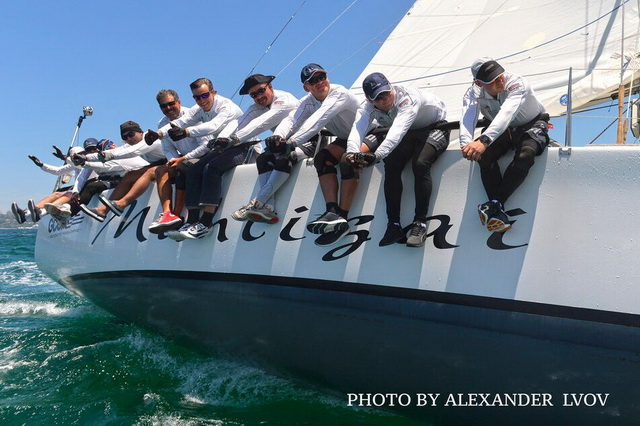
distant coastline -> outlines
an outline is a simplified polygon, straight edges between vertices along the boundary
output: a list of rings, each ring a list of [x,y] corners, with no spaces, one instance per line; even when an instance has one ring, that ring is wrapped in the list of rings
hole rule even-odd
[[[23,224],[18,224],[15,219],[12,213],[10,211],[5,213],[0,213],[0,229],[27,229],[36,228],[37,224],[34,223],[29,220]]]

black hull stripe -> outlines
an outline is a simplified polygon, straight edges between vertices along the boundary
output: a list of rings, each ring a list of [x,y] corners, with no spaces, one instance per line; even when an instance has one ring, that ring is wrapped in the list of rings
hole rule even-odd
[[[482,296],[378,285],[282,276],[185,271],[134,270],[136,271],[123,271],[101,272],[73,275],[62,281],[79,282],[98,279],[119,279],[128,278],[161,279],[165,278],[189,281],[194,280],[199,281],[248,283],[272,286],[290,287],[368,295],[373,296],[421,301],[505,311],[610,324],[640,328],[640,315],[626,313],[556,305],[543,303],[513,300]]]

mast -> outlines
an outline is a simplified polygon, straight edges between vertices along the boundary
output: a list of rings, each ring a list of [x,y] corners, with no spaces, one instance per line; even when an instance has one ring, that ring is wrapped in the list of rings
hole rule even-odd
[[[628,121],[623,116],[625,94],[624,75],[624,62],[625,58],[624,53],[624,38],[625,6],[623,2],[622,7],[621,47],[620,58],[620,84],[618,90],[618,120],[616,144],[625,144],[626,140],[626,132]]]

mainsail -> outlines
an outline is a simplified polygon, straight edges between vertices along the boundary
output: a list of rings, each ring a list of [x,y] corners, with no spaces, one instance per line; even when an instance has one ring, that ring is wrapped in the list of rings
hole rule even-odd
[[[427,88],[442,98],[448,107],[448,120],[459,120],[462,96],[472,82],[469,67],[475,58],[485,56],[494,57],[508,70],[526,77],[551,115],[557,116],[566,111],[566,99],[569,68],[573,70],[573,110],[579,110],[611,98],[617,91],[621,81],[621,62],[625,63],[624,80],[627,85],[635,76],[636,84],[640,76],[640,0],[563,0],[541,1],[515,0],[418,0],[395,29],[352,86],[361,92],[361,83],[365,76],[373,72],[382,72],[393,82],[420,88]]]

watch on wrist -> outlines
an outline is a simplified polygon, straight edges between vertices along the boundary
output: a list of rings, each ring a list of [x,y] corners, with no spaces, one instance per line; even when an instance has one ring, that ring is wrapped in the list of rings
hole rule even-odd
[[[485,135],[482,135],[477,139],[481,142],[486,146],[488,146],[491,142],[490,138],[489,137]]]

